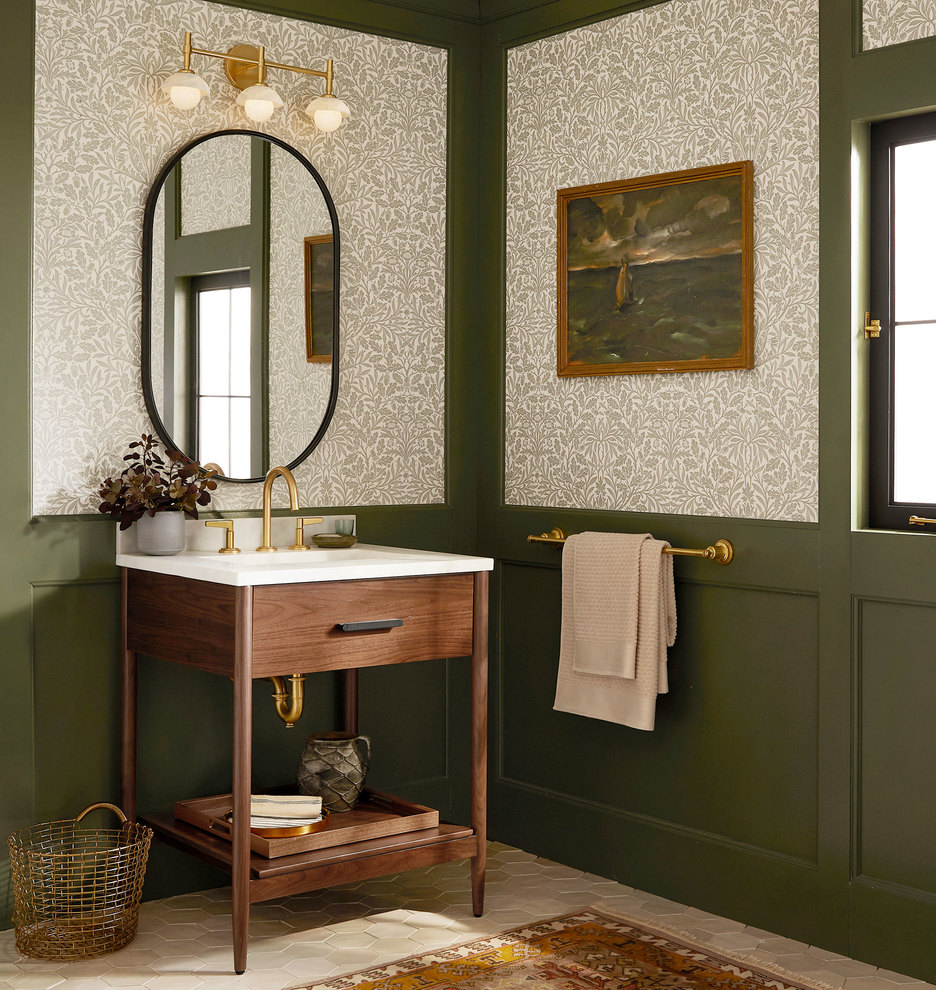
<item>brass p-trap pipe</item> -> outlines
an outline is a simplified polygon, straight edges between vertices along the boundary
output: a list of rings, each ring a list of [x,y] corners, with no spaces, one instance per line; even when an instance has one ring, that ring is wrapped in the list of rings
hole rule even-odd
[[[277,676],[272,676],[268,678],[274,686],[273,699],[277,713],[284,722],[287,728],[293,727],[302,714],[304,698],[304,674],[291,674],[288,678]]]

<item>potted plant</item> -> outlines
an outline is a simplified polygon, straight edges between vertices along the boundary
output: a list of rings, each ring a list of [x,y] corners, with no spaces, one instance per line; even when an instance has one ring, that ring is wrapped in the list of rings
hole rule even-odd
[[[166,449],[164,458],[160,451],[160,443],[151,435],[143,434],[140,440],[129,444],[129,453],[123,458],[127,465],[117,478],[107,478],[101,483],[99,511],[120,520],[120,530],[125,530],[137,522],[137,548],[145,553],[163,555],[178,553],[184,548],[184,519],[198,519],[198,506],[207,506],[217,485],[214,471],[203,467],[180,452]]]

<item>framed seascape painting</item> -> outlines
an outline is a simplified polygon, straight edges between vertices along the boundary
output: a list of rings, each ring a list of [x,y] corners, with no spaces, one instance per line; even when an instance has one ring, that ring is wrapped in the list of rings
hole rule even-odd
[[[579,376],[753,368],[753,164],[749,161],[558,190],[558,376]]]

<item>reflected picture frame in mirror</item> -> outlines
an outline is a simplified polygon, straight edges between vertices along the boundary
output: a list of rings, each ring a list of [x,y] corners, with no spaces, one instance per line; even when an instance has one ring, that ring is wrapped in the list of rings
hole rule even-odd
[[[335,412],[339,381],[340,233],[336,207],[323,178],[305,156],[279,138],[249,130],[223,130],[200,136],[175,152],[161,169],[147,196],[143,227],[141,351],[141,376],[146,407],[155,431],[163,443],[199,460],[219,460],[209,453],[199,459],[198,412],[201,400],[191,394],[193,381],[201,383],[201,367],[211,374],[214,352],[199,345],[197,308],[187,296],[195,278],[211,288],[249,283],[260,287],[251,295],[250,366],[253,418],[241,432],[251,437],[249,471],[224,473],[221,479],[238,483],[261,483],[274,458],[291,469],[306,459],[322,440]],[[262,215],[264,224],[255,237],[258,247],[247,252],[250,272],[218,270],[229,267],[241,269],[242,264],[203,260],[202,250],[189,250],[188,267],[166,263],[163,230],[166,242],[186,237],[181,223],[182,167],[187,155],[203,154],[212,139],[250,139],[250,222]],[[271,405],[281,391],[273,377],[282,364],[272,352],[267,332],[272,279],[277,276],[277,248],[270,233],[270,162],[277,148],[291,157],[278,160],[311,179],[322,203],[316,207],[328,224],[309,232],[293,222],[295,243],[287,242],[291,282],[303,298],[290,300],[288,326],[289,362],[293,368],[304,365],[316,378],[314,391],[319,403],[309,414],[308,432],[302,435],[303,426],[288,422],[288,437],[273,437],[276,418]],[[333,275],[330,290],[320,261],[314,274],[309,270],[309,238],[328,246]],[[294,405],[295,389],[303,390],[302,380],[287,383],[293,393],[279,395],[279,403]],[[256,194],[258,175],[266,177],[266,200]],[[179,284],[185,285],[186,304],[180,305]],[[213,243],[209,240],[188,244],[192,248]],[[228,429],[234,435],[237,420],[230,419]],[[209,235],[225,234],[224,230],[209,230]],[[315,321],[315,344],[310,335]]]
[[[333,360],[334,340],[332,330],[335,304],[334,289],[334,238],[329,234],[304,237],[305,306],[306,320],[306,360],[310,363],[326,363]]]

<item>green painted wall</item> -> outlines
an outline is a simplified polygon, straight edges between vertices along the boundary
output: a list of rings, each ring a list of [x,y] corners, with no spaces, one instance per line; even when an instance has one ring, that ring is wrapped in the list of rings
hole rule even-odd
[[[498,559],[492,590],[491,835],[651,891],[932,980],[936,969],[930,946],[936,915],[936,870],[931,849],[933,730],[928,719],[936,595],[936,544],[931,537],[852,532],[852,437],[861,424],[860,398],[851,396],[852,370],[863,362],[855,331],[863,287],[852,293],[849,179],[853,144],[861,150],[862,120],[936,106],[933,39],[866,54],[854,51],[858,0],[822,0],[821,525],[504,507],[502,503],[504,66],[510,45],[646,5],[587,0],[388,3],[347,0],[338,16],[320,0],[240,5],[440,45],[450,52],[449,281],[447,505],[359,509],[360,526],[375,542],[487,553]],[[73,812],[86,803],[116,796],[117,591],[111,525],[93,519],[29,519],[29,333],[31,109],[27,102],[8,110],[0,168],[2,332],[5,359],[0,374],[7,524],[2,531],[3,690],[0,694],[0,830]],[[728,569],[685,559],[677,564],[681,632],[672,662],[681,672],[655,734],[625,733],[607,724],[551,712],[558,643],[559,554],[524,539],[555,524],[572,532],[588,528],[655,529],[679,546],[703,545],[719,535],[735,542],[739,557]],[[462,819],[467,814],[466,663],[367,671],[362,678],[362,727],[378,740],[373,778]],[[141,666],[143,808],[227,784],[230,688],[207,676],[146,659]],[[292,770],[304,734],[336,720],[334,683],[324,676],[309,684],[309,712],[293,733],[280,728],[257,685],[257,767],[271,778]],[[223,882],[219,875],[161,849],[150,872],[149,896]],[[32,78],[32,6],[4,1],[13,79]]]
[[[936,101],[931,65],[936,38],[862,54],[852,40],[860,35],[860,0],[821,0],[820,524],[816,526],[505,507],[500,457],[484,462],[478,548],[499,558],[494,590],[497,623],[492,779],[493,835],[571,864],[790,936],[932,980],[936,972],[931,946],[936,904],[931,836],[932,732],[926,704],[936,688],[932,663],[935,544],[931,536],[861,532],[861,440],[865,419],[862,395],[866,236],[858,219],[853,236],[850,178],[864,146],[864,120],[930,108]],[[739,558],[725,570],[680,560],[677,564],[680,635],[670,661],[679,674],[653,738],[551,711],[558,645],[559,572],[555,552],[525,544],[525,536],[558,525],[571,532],[594,528],[653,530],[677,545],[703,545],[719,535],[733,539]],[[489,190],[482,219],[485,322],[499,329],[484,356],[496,367],[503,349],[505,63],[510,46],[644,5],[557,3],[526,7],[482,27],[482,113],[500,125],[484,132],[481,168]],[[501,451],[503,439],[502,381],[493,377],[477,408],[485,410],[485,446]]]

